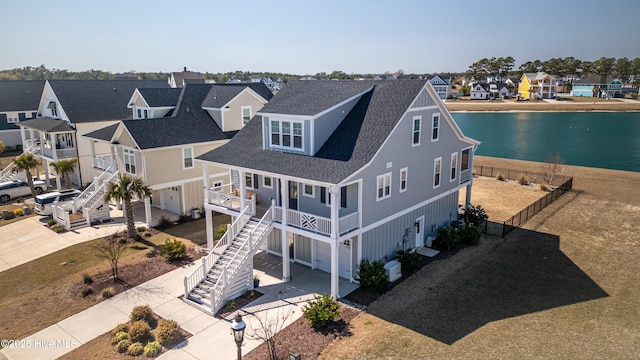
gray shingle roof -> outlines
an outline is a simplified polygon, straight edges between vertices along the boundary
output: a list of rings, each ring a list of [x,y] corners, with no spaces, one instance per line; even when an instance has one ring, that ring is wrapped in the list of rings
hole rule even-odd
[[[237,132],[223,132],[209,115],[201,106],[212,87],[217,85],[209,84],[189,84],[182,88],[179,102],[171,117],[133,120],[125,120],[121,122],[133,137],[140,148],[145,149],[181,145],[229,139]]]
[[[176,88],[139,88],[139,92],[150,107],[161,107],[174,106],[176,105],[182,89]]]
[[[213,108],[220,108],[226,104],[245,89],[248,87],[252,89],[267,101],[271,99],[273,95],[263,83],[240,83],[238,84],[214,84],[202,104],[202,107]]]
[[[36,81],[0,81],[0,112],[10,112],[32,110],[38,109],[39,104],[45,82],[44,80],[38,80]]]
[[[426,80],[384,80],[380,81],[307,81],[291,82],[267,105],[274,109],[281,109],[288,114],[296,114],[300,111],[307,114],[316,113],[337,103],[368,88],[374,88],[362,96],[354,107],[317,153],[313,156],[309,156],[266,150],[262,150],[262,140],[260,115],[250,122],[228,143],[201,156],[197,159],[262,171],[336,184],[368,163],[373,157],[412,102],[426,84]],[[318,97],[322,98],[311,106],[305,101],[313,101]],[[294,94],[285,94],[291,90]],[[286,95],[281,98],[282,92]]]
[[[374,86],[380,82],[376,81],[326,80],[314,81],[295,80],[288,82],[286,86],[281,90],[275,98],[278,101],[271,101],[259,112],[263,113],[271,113],[301,115],[315,115]]]
[[[576,84],[600,85],[607,85],[617,78],[615,78],[602,75],[591,75],[583,79],[577,80],[572,83]]]
[[[194,80],[202,81],[199,83],[204,83],[204,76],[202,73],[187,71],[180,72],[172,72],[171,74],[175,81],[177,87],[180,88],[185,84],[190,84],[194,83]]]
[[[99,140],[110,141],[112,138],[120,123],[116,123],[111,125],[86,134],[80,134],[83,136]]]
[[[131,110],[127,108],[127,104],[136,88],[169,88],[167,82],[162,80],[48,80],[61,105],[71,122],[77,123],[124,119],[131,116]]]
[[[48,132],[73,132],[76,130],[69,126],[68,121],[44,117],[46,118],[38,118],[19,122],[20,125],[25,127],[43,131]]]

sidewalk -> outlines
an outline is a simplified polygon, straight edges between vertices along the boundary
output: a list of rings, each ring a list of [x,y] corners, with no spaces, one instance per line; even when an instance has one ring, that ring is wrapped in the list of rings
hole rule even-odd
[[[45,329],[25,338],[20,343],[26,348],[7,348],[0,350],[0,359],[4,356],[9,360],[54,359],[71,351],[75,348],[113,329],[117,324],[126,322],[130,313],[134,306],[148,304],[159,316],[177,321],[182,328],[193,335],[183,344],[158,357],[165,360],[182,359],[236,359],[236,348],[230,330],[230,325],[233,314],[224,319],[215,318],[187,304],[178,298],[183,292],[183,277],[194,269],[197,263],[182,268],[177,269],[117,295]],[[265,273],[260,273],[261,286],[258,290],[263,296],[239,310],[247,324],[245,339],[242,350],[244,355],[262,343],[258,340],[249,339],[254,329],[258,329],[256,317],[263,319],[285,318],[288,325],[302,316],[302,306],[317,293],[326,293],[329,283],[329,275],[316,270],[309,270],[287,284]],[[345,289],[358,287],[345,281]]]

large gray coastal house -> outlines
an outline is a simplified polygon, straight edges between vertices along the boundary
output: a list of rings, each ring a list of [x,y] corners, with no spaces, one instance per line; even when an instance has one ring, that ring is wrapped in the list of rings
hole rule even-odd
[[[210,252],[201,266],[185,278],[185,300],[211,314],[215,313],[229,300],[252,288],[253,256],[258,249],[283,257],[282,277],[286,282],[290,277],[290,261],[331,273],[331,296],[340,297],[339,277],[353,282],[357,266],[363,259],[388,261],[400,249],[423,247],[439,227],[456,220],[460,190],[466,186],[466,203],[470,202],[473,154],[478,142],[464,135],[428,80],[394,80],[390,81],[291,81],[241,130],[226,144],[196,158],[203,168],[205,183],[205,214]],[[213,211],[232,215],[233,223],[225,236],[213,247],[212,215]],[[211,169],[228,169],[231,180],[229,184],[212,184]]]

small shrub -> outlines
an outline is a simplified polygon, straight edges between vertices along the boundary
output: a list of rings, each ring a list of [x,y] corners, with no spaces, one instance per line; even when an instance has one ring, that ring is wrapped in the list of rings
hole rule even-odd
[[[114,288],[112,287],[103,288],[100,294],[102,298],[107,299],[113,297],[114,293]]]
[[[228,310],[235,310],[237,307],[237,305],[235,301],[233,300],[228,300],[225,304],[225,308]]]
[[[93,283],[93,281],[90,275],[86,273],[83,273],[82,276],[84,285],[85,284],[89,284]]]
[[[218,229],[217,238],[222,238],[226,232],[227,230],[227,226],[226,224],[224,225],[220,225]]]
[[[186,223],[190,222],[194,220],[190,215],[181,214],[179,217],[178,222],[181,223]]]
[[[144,237],[151,237],[151,233],[149,231],[145,231],[143,234]]]
[[[22,197],[20,197],[16,199],[16,203],[24,203],[24,200],[26,200]],[[18,216],[17,213],[16,216]],[[37,189],[36,192],[37,194]],[[15,215],[15,210],[14,213]],[[22,213],[21,214],[22,216]]]
[[[155,338],[158,343],[168,348],[176,345],[183,340],[183,336],[181,332],[180,333],[180,328],[177,322],[173,320],[161,320],[158,325],[155,331]]]
[[[150,325],[155,321],[151,307],[148,305],[140,305],[134,307],[131,312],[129,318],[132,323],[139,321],[143,321]]]
[[[158,356],[162,349],[162,347],[158,342],[154,341],[155,342],[149,342],[144,348],[144,355],[147,357],[153,358],[157,356]]]
[[[416,249],[409,248],[406,251],[400,250],[397,251],[397,259],[401,264],[401,268],[408,272],[412,272],[418,269],[421,259],[421,255],[417,253]]]
[[[186,256],[186,248],[185,244],[180,241],[176,239],[170,240],[166,239],[164,244],[161,247],[161,255],[169,261],[173,261],[181,259]]]
[[[379,291],[383,289],[389,281],[389,276],[386,271],[382,262],[378,260],[372,261],[371,262],[366,259],[364,259],[358,267],[356,273],[355,279],[360,282],[360,285],[364,288],[371,291]]]
[[[129,336],[127,332],[123,331],[119,331],[121,332],[117,332],[112,339],[111,344],[114,345],[115,345],[119,343],[123,340],[129,340]]]
[[[303,308],[303,315],[310,323],[315,328],[322,327],[333,321],[340,316],[338,303],[327,294],[320,296],[315,296],[315,301],[308,301],[306,305]]]
[[[117,344],[117,350],[119,353],[123,353],[127,352],[128,349],[131,344],[131,343],[129,340],[125,339],[126,340],[122,340],[118,343]]]
[[[482,226],[485,221],[488,220],[488,216],[483,208],[479,205],[475,206],[469,205],[464,212],[463,218],[465,223],[477,226]]]
[[[166,229],[172,226],[173,225],[173,221],[169,218],[164,216],[162,216],[158,219],[158,223],[156,227],[160,229]]]
[[[52,225],[50,229],[55,232],[57,233],[61,233],[66,231],[66,230],[62,225],[55,223],[57,224]]]
[[[129,328],[129,337],[132,342],[146,342],[151,336],[151,329],[148,323],[144,321],[140,320],[132,323]]]
[[[529,180],[523,175],[518,179],[518,183],[521,185],[527,185],[529,184]]]
[[[128,324],[124,323],[120,324],[119,324],[111,331],[112,335],[115,335],[120,332],[128,332],[129,327]]]
[[[81,297],[85,298],[86,297],[93,293],[93,289],[89,287],[84,287],[80,292]]]
[[[139,226],[141,227],[137,227],[136,230],[139,232],[144,232],[148,229],[144,226]]]
[[[24,214],[23,210],[21,209],[23,208],[16,208],[13,212],[14,216],[18,217],[19,216],[23,216]]]
[[[540,185],[540,190],[543,191],[549,191],[549,186],[547,184],[543,183],[541,184]]]
[[[458,235],[455,229],[450,226],[442,227],[438,228],[436,237],[433,242],[435,246],[439,248],[443,248],[449,250],[453,249],[459,242]]]
[[[131,356],[137,356],[142,355],[144,351],[144,347],[142,343],[138,342],[135,342],[129,346],[127,350],[127,354]]]
[[[57,224],[55,220],[51,218],[52,219],[47,219],[46,222],[49,227],[51,227],[56,224]]]
[[[468,245],[479,245],[482,234],[481,227],[473,225],[469,226],[464,226],[458,231],[458,235],[461,243]]]
[[[501,181],[505,181],[505,179],[502,174],[498,174],[496,177],[497,180]]]

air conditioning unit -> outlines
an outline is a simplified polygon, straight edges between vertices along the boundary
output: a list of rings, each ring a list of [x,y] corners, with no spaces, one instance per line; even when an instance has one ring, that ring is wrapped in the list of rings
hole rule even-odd
[[[401,273],[401,264],[397,261],[393,260],[388,262],[384,265],[384,267],[389,277],[390,282],[393,282],[397,280],[402,276]]]

